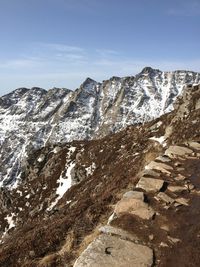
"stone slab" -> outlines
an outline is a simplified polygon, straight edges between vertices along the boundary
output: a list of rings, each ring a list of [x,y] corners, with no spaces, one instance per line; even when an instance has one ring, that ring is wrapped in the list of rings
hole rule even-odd
[[[179,146],[171,146],[165,151],[165,155],[169,156],[170,157],[174,155],[177,156],[185,156],[193,153],[193,150],[190,149],[185,147]]]
[[[122,240],[117,237],[113,236],[109,236],[104,234],[102,234],[91,243],[75,262],[74,267],[148,267],[152,266],[153,262],[153,251],[149,247],[133,243],[133,242]]]
[[[143,192],[135,191],[130,191],[126,192],[123,196],[123,198],[128,198],[139,199],[143,201],[144,201],[144,193]]]
[[[160,200],[161,200],[167,204],[171,204],[174,203],[175,200],[174,199],[170,197],[166,194],[162,192],[161,192],[155,197],[158,198]]]
[[[175,193],[179,193],[187,190],[188,189],[184,186],[173,186],[171,185],[170,187],[169,185],[167,189],[172,192]]]
[[[193,149],[200,150],[200,143],[194,141],[190,141],[186,143],[189,147]]]
[[[142,177],[138,182],[136,186],[138,188],[140,188],[146,191],[147,192],[156,192],[160,191],[160,190],[163,186],[164,185],[164,181],[160,179],[158,179]]]
[[[144,168],[154,170],[158,170],[162,172],[163,173],[170,174],[173,169],[173,167],[164,163],[157,162],[153,161],[152,161]]]
[[[138,216],[139,218],[148,220],[152,218],[153,217],[155,213],[153,209],[146,203],[141,200],[142,199],[127,198],[123,198],[116,204],[114,212],[119,218],[122,214],[126,213]]]
[[[117,236],[118,236],[122,239],[132,241],[137,241],[139,240],[137,236],[129,233],[129,232],[126,231],[122,229],[114,227],[109,225],[104,225],[106,226],[103,226],[99,228],[99,232],[106,234]]]

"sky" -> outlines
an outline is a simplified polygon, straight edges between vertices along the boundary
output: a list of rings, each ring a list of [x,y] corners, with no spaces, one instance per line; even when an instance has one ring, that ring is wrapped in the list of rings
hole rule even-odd
[[[200,0],[0,0],[0,95],[6,94],[16,88],[37,86],[47,89],[54,87],[64,87],[74,90],[88,77],[98,81],[104,80],[114,76],[125,76],[134,75],[142,70],[146,65],[166,71],[181,69],[200,71]]]

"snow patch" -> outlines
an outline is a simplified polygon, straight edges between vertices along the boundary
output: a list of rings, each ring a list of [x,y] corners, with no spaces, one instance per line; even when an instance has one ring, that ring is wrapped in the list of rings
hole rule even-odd
[[[7,231],[13,227],[15,227],[15,224],[13,218],[15,215],[14,213],[11,213],[11,216],[7,215],[5,219],[6,219],[9,225],[8,229],[7,230]]]
[[[7,220],[8,226],[9,227],[6,227],[4,232],[0,241],[0,244],[4,243],[3,242],[2,238],[3,240],[3,238],[11,228],[15,227],[15,224],[13,218],[14,217],[16,216],[15,213],[11,213],[10,217],[8,214],[5,218]]]
[[[114,213],[112,213],[110,217],[108,219],[108,224],[107,222],[108,226],[116,217],[116,214]]]
[[[39,162],[43,162],[45,158],[45,157],[46,156],[42,155],[36,160]]]
[[[57,146],[53,149],[53,153],[56,154],[62,149],[58,146]]]
[[[164,146],[166,146],[166,144],[165,140],[166,140],[165,136],[160,136],[162,137],[153,137],[149,138],[149,139],[157,142]]]
[[[76,148],[76,147],[71,146],[69,149],[68,153],[66,154],[68,154],[68,158],[75,152]]]
[[[90,166],[86,168],[85,167],[86,173],[87,176],[92,175],[96,167],[96,164],[94,162],[90,165],[92,166]]]
[[[50,211],[54,207],[67,191],[72,185],[72,176],[71,174],[73,169],[76,163],[72,162],[70,164],[65,167],[67,167],[66,176],[67,177],[63,177],[63,172],[62,172],[60,177],[57,182],[59,183],[59,185],[56,191],[56,195],[58,195],[54,202],[52,203],[48,209]]]

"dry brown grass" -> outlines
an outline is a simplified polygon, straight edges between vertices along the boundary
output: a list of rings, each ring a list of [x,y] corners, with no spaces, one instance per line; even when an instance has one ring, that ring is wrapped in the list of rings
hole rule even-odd
[[[84,238],[78,250],[77,251],[77,255],[79,256],[87,247],[99,234],[99,231],[98,230],[100,226],[96,227],[92,233],[84,237]]]
[[[43,258],[40,260],[39,259],[38,266],[39,267],[52,267],[52,266],[56,261],[57,257],[58,257],[56,253],[54,253],[49,255],[48,255]]]

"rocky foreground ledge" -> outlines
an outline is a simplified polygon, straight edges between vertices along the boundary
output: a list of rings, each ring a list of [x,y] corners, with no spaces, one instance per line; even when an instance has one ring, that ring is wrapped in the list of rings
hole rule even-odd
[[[191,141],[180,145],[174,145],[165,150],[164,154],[148,164],[139,176],[138,182],[134,188],[130,191],[125,192],[121,200],[115,206],[113,213],[109,219],[107,225],[100,227],[98,236],[89,245],[76,261],[73,267],[139,267],[162,266],[196,266],[200,260],[199,254],[197,253],[200,245],[199,237],[196,233],[200,227],[198,224],[200,219],[200,213],[199,209],[200,203],[200,143]]]

